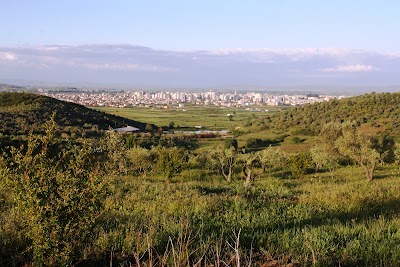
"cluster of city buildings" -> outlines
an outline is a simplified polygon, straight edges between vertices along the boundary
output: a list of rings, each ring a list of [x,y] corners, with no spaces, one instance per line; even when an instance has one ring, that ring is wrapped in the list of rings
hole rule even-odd
[[[233,107],[246,107],[256,105],[266,105],[277,106],[290,105],[294,106],[318,102],[328,101],[335,98],[343,98],[343,96],[322,96],[314,94],[302,95],[274,95],[257,92],[232,93],[211,91],[203,92],[191,92],[139,91],[105,92],[64,91],[63,92],[51,91],[42,92],[42,94],[58,99],[76,103],[87,106],[131,107],[136,106],[148,107],[159,106],[167,108],[173,106],[182,107],[186,104],[200,105],[209,106],[207,105]]]

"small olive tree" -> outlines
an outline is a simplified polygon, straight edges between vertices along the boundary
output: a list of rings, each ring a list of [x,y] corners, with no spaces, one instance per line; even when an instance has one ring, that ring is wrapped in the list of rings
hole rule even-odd
[[[264,173],[265,173],[267,169],[269,173],[274,168],[283,168],[287,165],[288,157],[286,153],[280,149],[276,149],[271,146],[268,147],[258,152],[257,153],[258,159],[262,168]]]
[[[336,153],[330,153],[330,151],[332,151],[328,145],[324,144],[321,143],[316,145],[310,149],[310,153],[312,158],[313,163],[315,166],[315,172],[318,172],[320,168],[326,168],[332,173],[339,165],[340,158],[340,154]]]
[[[343,131],[343,135],[336,140],[335,145],[343,155],[347,156],[359,164],[363,169],[365,173],[367,180],[369,181],[373,180],[374,173],[377,165],[381,159],[381,154],[374,148],[370,138],[364,135],[355,127],[347,126]]]
[[[242,163],[242,174],[244,181],[244,188],[248,188],[253,184],[255,177],[256,177],[264,172],[260,172],[256,173],[255,170],[255,166],[260,164],[259,163],[259,158],[257,154],[255,153],[251,153],[247,154],[241,154],[240,156],[240,160]]]
[[[218,146],[210,152],[211,154],[211,159],[218,167],[221,173],[225,179],[229,182],[231,182],[233,173],[233,169],[237,162],[238,158],[236,150],[232,147],[228,149],[227,149],[222,146]]]

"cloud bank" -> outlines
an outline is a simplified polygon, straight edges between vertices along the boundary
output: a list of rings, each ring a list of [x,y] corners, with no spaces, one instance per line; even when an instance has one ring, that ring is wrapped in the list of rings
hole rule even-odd
[[[17,79],[50,81],[68,84],[77,82],[103,84],[122,84],[136,88],[199,88],[258,89],[265,87],[271,87],[307,85],[313,86],[322,85],[356,86],[367,85],[379,86],[383,85],[400,84],[400,78],[398,74],[400,67],[400,52],[385,53],[373,51],[350,49],[257,49],[225,49],[197,51],[180,51],[158,50],[146,47],[127,45],[93,45],[67,46],[48,46],[0,47],[0,80],[9,79]]]
[[[356,65],[338,66],[333,68],[329,68],[321,69],[322,72],[364,72],[377,71],[381,69],[368,65],[364,65],[358,64]]]

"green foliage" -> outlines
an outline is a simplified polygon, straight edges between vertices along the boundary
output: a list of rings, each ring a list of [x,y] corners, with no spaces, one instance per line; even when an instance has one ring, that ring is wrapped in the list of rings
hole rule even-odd
[[[147,132],[153,134],[154,133],[154,129],[153,125],[152,125],[148,123],[147,125],[146,123],[145,130]]]
[[[224,143],[224,148],[228,149],[232,147],[236,150],[238,150],[238,144],[237,139],[226,139]]]
[[[255,173],[255,166],[259,165],[259,158],[258,154],[253,152],[253,153],[244,154],[240,154],[239,159],[241,161],[242,165],[242,174],[244,181],[244,187],[248,189],[253,183],[255,178],[255,177],[260,175]]]
[[[216,172],[219,172],[219,166],[215,160],[209,150],[204,150],[206,151],[200,151],[195,154],[191,154],[190,163],[191,163],[190,167],[194,169],[199,169]]]
[[[381,136],[375,136],[371,138],[372,148],[376,150],[381,156],[381,159],[383,163],[394,163],[395,159],[395,153],[394,155],[395,146],[395,142],[392,137],[385,135]]]
[[[324,102],[304,105],[277,113],[267,118],[261,118],[259,119],[251,118],[247,125],[252,126],[259,125],[262,120],[265,126],[262,128],[285,130],[295,128],[294,134],[306,134],[315,135],[319,133],[324,125],[331,122],[355,121],[358,125],[367,124],[379,129],[389,134],[397,135],[400,129],[400,122],[398,116],[400,113],[400,93],[382,93],[380,94],[373,93],[339,100],[332,100],[328,102]]]
[[[128,174],[128,161],[126,156],[127,150],[124,140],[121,135],[117,133],[110,129],[103,138],[101,138],[97,145],[98,145],[97,151],[102,154],[103,158],[103,164],[105,169],[107,173],[114,175],[119,174]]]
[[[30,249],[33,256],[33,261],[39,266],[66,266],[82,257],[82,252],[86,245],[90,243],[97,220],[102,211],[104,199],[107,193],[107,181],[102,178],[102,173],[92,161],[94,150],[92,146],[86,143],[81,147],[74,147],[60,152],[54,157],[51,153],[50,147],[58,144],[52,137],[52,131],[49,127],[47,135],[39,139],[31,136],[26,148],[12,149],[10,158],[2,158],[2,162],[7,162],[8,168],[4,169],[4,163],[2,176],[7,180],[6,184],[14,198],[16,211],[24,218],[24,230],[32,244]]]
[[[354,126],[348,125],[344,127],[343,136],[339,137],[334,143],[342,154],[349,157],[353,160],[357,162],[364,170],[367,180],[371,181],[373,178],[376,166],[380,162],[381,158],[381,154],[374,148],[370,138],[364,135],[358,130]]]
[[[299,152],[301,153],[291,154],[289,157],[288,162],[288,166],[291,173],[293,177],[297,178],[301,178],[305,175],[312,164],[312,158],[309,152]]]
[[[258,157],[262,168],[264,172],[268,169],[269,172],[271,172],[273,168],[280,169],[282,169],[287,165],[288,161],[288,157],[287,153],[286,153],[280,149],[276,149],[270,146],[269,147],[261,151],[257,152]]]
[[[296,136],[295,136],[291,138],[291,143],[296,144],[302,143],[303,141],[303,140]]]
[[[187,153],[183,150],[179,149],[175,147],[170,148],[162,147],[157,147],[152,149],[152,152],[157,155],[157,160],[156,158],[157,166],[158,170],[164,175],[167,180],[170,180],[173,176],[173,175],[177,174],[182,171],[185,167],[188,161],[188,157]]]
[[[215,148],[210,152],[210,158],[213,162],[219,169],[224,178],[229,182],[231,182],[233,173],[233,169],[236,164],[238,159],[237,152],[233,147],[227,149],[221,146],[219,146]]]
[[[99,256],[108,255],[113,251],[113,266],[128,266],[132,265],[151,266],[163,261],[174,267],[182,251],[182,260],[189,254],[190,266],[199,261],[202,266],[216,266],[223,261],[227,263],[236,264],[231,262],[235,252],[228,244],[234,247],[237,234],[241,230],[238,247],[241,263],[249,265],[250,248],[252,252],[252,266],[340,266],[395,266],[400,258],[398,230],[400,226],[399,213],[400,198],[398,192],[400,188],[398,182],[399,171],[393,168],[379,170],[379,175],[384,178],[372,183],[366,183],[359,167],[348,167],[336,171],[333,178],[323,173],[307,175],[300,179],[284,179],[268,177],[261,177],[255,180],[252,188],[244,190],[242,184],[233,182],[228,185],[222,180],[196,181],[183,178],[176,183],[165,184],[163,179],[138,180],[131,177],[120,177],[114,183],[117,192],[106,199],[109,206],[107,213],[109,218],[102,226],[102,231],[88,255],[89,259],[98,259],[95,265],[108,265],[110,261]],[[163,255],[170,255],[167,261]]]
[[[264,139],[254,138],[250,138],[246,140],[246,148],[255,148],[264,147],[275,144],[279,144],[277,143],[284,141],[280,139]]]
[[[315,170],[317,173],[320,168],[325,168],[329,169],[330,172],[333,172],[338,166],[339,168],[339,161],[340,159],[339,154],[334,153],[330,153],[331,149],[330,149],[329,145],[321,143],[310,149],[310,153],[312,158],[312,160],[315,166]]]
[[[317,124],[312,117],[310,131],[320,133],[313,148],[308,152],[289,154],[278,148],[270,146],[258,152],[239,154],[230,141],[229,149],[221,145],[217,148],[187,151],[172,146],[191,141],[185,137],[133,136],[129,138],[111,132],[99,141],[83,141],[79,146],[57,140],[63,130],[50,120],[46,127],[46,136],[38,139],[33,135],[23,148],[15,149],[0,158],[0,266],[42,265],[149,266],[161,265],[168,266],[194,265],[211,266],[231,265],[280,266],[396,266],[400,260],[399,236],[397,231],[400,227],[399,169],[386,165],[376,171],[377,180],[369,184],[362,178],[365,167],[351,166],[336,168],[346,155],[356,162],[359,154],[373,156],[372,160],[393,159],[400,163],[400,150],[390,138],[366,136],[350,125],[340,123],[338,117],[328,124]],[[306,175],[312,162],[320,168],[330,168],[331,174],[321,173]],[[291,170],[293,179],[276,178],[277,171],[285,172]],[[175,183],[167,183],[155,171],[161,173],[168,179],[179,173],[174,179]],[[232,177],[240,174],[240,166],[246,186]],[[362,163],[370,169],[374,162],[367,158]],[[19,119],[17,124],[28,128],[27,120]],[[370,122],[367,114],[360,118],[359,123]],[[216,179],[219,171],[229,183]],[[159,145],[151,149],[140,148],[144,144],[149,147]],[[104,177],[111,174],[112,180],[105,181]],[[255,115],[251,120],[256,125],[258,119]],[[269,173],[257,173],[261,168]]]
[[[152,151],[145,148],[137,147],[133,147],[127,151],[126,155],[128,162],[128,167],[130,171],[134,174],[142,175],[145,176],[153,171],[154,159],[155,155]]]

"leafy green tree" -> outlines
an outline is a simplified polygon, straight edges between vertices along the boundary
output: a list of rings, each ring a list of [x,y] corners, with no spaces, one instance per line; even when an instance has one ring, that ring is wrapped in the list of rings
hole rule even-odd
[[[318,144],[310,149],[312,160],[315,166],[315,172],[318,172],[320,168],[324,168],[322,167],[328,168],[331,173],[339,166],[339,162],[340,158],[337,153],[329,153],[330,149],[328,145],[324,144]]]
[[[369,181],[373,180],[374,173],[377,165],[381,159],[381,154],[377,150],[373,148],[373,144],[370,138],[364,135],[355,127],[346,127],[343,131],[343,136],[339,137],[335,143],[340,152],[344,155],[347,156],[359,164],[363,169],[365,173],[367,180]]]
[[[182,171],[186,165],[188,160],[188,157],[184,150],[179,149],[175,147],[170,148],[164,147],[159,147],[151,149],[156,153],[157,157],[156,162],[157,160],[157,165],[160,172],[163,173],[166,179],[169,180],[176,174]]]
[[[191,167],[194,168],[198,168],[204,170],[212,171],[214,172],[218,172],[220,171],[218,165],[214,159],[213,160],[212,153],[211,154],[209,150],[203,150],[190,155],[190,159]]]
[[[258,152],[257,153],[258,159],[262,168],[264,173],[265,173],[267,169],[270,173],[273,168],[283,168],[287,163],[287,159],[288,157],[286,153],[280,149],[276,149],[271,146],[268,147]]]
[[[376,136],[372,138],[371,137],[372,148],[373,148],[380,153],[382,162],[385,163],[394,163],[395,161],[395,142],[393,138],[387,135],[382,135],[384,136]]]

